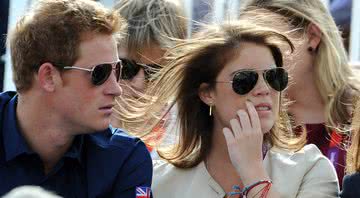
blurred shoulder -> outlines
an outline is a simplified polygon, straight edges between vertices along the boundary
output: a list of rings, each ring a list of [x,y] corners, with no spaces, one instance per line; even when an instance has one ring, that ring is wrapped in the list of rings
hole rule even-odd
[[[316,176],[320,178],[337,181],[336,171],[329,159],[323,155],[316,145],[309,144],[304,146],[301,150],[295,152],[274,148],[271,149],[268,156],[264,159],[268,161],[264,164],[271,164],[272,170],[280,175],[289,174],[302,178],[305,176]],[[297,170],[294,173],[295,168]]]
[[[307,144],[309,145],[306,145],[301,149],[297,151],[291,151],[282,149],[275,147],[271,148],[270,152],[269,153],[270,156],[281,161],[287,160],[291,160],[292,162],[305,163],[315,163],[320,160],[320,161],[323,160],[328,161],[328,160],[321,152],[316,145],[312,144]]]

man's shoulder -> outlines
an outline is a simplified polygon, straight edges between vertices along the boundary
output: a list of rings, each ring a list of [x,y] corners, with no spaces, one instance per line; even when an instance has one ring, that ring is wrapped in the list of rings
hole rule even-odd
[[[349,174],[351,175],[346,175],[344,178],[343,183],[348,185],[351,186],[358,186],[360,183],[360,174],[358,171],[357,173]]]
[[[8,92],[4,92],[0,93],[0,108],[2,109],[4,105],[10,101],[17,93],[13,91],[6,91]]]
[[[1,135],[3,133],[2,128],[3,121],[2,121],[4,116],[5,117],[4,113],[6,106],[17,93],[13,91],[6,91],[8,92],[4,92],[0,93],[0,133]],[[0,135],[0,149],[1,147],[1,140],[2,136]]]
[[[340,197],[344,198],[353,197],[359,197],[360,193],[360,189],[358,187],[360,183],[360,174],[358,171],[357,173],[349,174],[351,175],[346,175],[343,180],[343,188]]]
[[[89,156],[93,159],[102,159],[105,161],[116,159],[117,163],[121,164],[126,163],[141,163],[145,160],[151,160],[150,155],[145,145],[139,138],[128,135],[124,130],[117,128],[110,127],[104,131],[92,134],[87,135],[85,139],[86,149]],[[131,158],[133,160],[128,160]]]
[[[137,147],[145,147],[144,143],[138,138],[130,135],[125,132],[124,130],[117,128],[110,127],[104,131],[98,132],[99,133],[90,134],[89,137],[87,141],[91,144],[97,147],[99,147],[99,149],[109,150],[113,151],[120,150],[123,152],[127,151],[131,151]]]
[[[95,181],[102,177],[101,187],[98,183],[92,183],[89,188],[94,189],[98,189],[107,186],[116,186],[114,193],[118,193],[119,197],[125,196],[127,190],[135,188],[134,186],[150,186],[152,174],[152,164],[150,155],[146,148],[145,144],[138,138],[129,135],[123,130],[110,127],[104,131],[85,135],[83,145],[86,162],[88,173],[87,179]]]

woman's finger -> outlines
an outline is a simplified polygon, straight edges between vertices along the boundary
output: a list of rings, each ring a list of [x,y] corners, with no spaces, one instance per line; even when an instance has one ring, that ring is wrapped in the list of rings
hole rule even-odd
[[[230,120],[230,124],[232,131],[232,132],[235,138],[241,137],[240,136],[242,132],[242,128],[238,119],[232,119]]]
[[[242,131],[242,132],[246,134],[247,133],[252,133],[252,129],[253,130],[251,125],[249,116],[247,112],[243,110],[239,110],[237,113],[239,118]]]
[[[224,129],[223,127],[223,134],[224,134],[227,145],[229,148],[229,145],[233,145],[235,143],[235,139],[233,134],[231,130],[229,128],[225,127]]]
[[[246,101],[246,103],[248,110],[251,123],[252,127],[253,128],[255,132],[261,132],[261,126],[259,117],[257,112],[253,104],[253,103]]]

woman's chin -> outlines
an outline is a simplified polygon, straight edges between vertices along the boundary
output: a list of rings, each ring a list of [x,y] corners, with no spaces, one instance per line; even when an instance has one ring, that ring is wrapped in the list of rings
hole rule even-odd
[[[270,121],[263,123],[261,123],[262,128],[261,126],[261,129],[263,134],[269,133],[272,128],[273,128],[274,124],[274,122],[268,122]]]

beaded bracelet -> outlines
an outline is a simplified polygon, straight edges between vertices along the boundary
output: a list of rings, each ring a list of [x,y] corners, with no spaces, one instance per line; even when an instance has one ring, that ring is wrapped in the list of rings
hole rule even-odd
[[[231,192],[229,193],[230,197],[233,195],[240,195],[244,197],[247,197],[249,191],[250,191],[257,186],[261,185],[262,184],[266,184],[266,186],[262,189],[261,198],[266,197],[267,194],[271,187],[272,183],[272,181],[270,180],[261,180],[247,186],[242,189],[237,185],[234,185],[232,189],[238,192]]]

